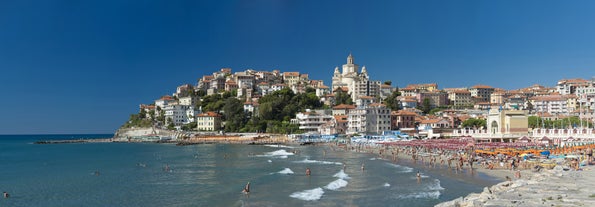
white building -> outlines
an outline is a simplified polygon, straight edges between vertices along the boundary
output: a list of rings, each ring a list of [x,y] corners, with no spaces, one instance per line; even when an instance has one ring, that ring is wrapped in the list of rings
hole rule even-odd
[[[541,113],[557,114],[564,115],[568,115],[570,111],[568,107],[568,102],[566,96],[558,95],[549,95],[547,96],[538,96],[530,98],[530,100],[532,104],[535,111]]]
[[[351,93],[352,100],[355,100],[361,96],[376,96],[380,94],[381,85],[381,81],[370,81],[369,78],[366,67],[364,65],[360,73],[358,64],[354,64],[354,58],[350,53],[347,59],[347,63],[342,65],[342,72],[340,72],[338,67],[335,68],[333,75],[332,83],[332,87],[333,91],[337,88],[342,87],[347,87],[349,92]]]
[[[175,125],[173,126],[179,126],[190,123],[190,119],[194,120],[194,117],[188,117],[189,114],[193,116],[194,112],[189,113],[187,112],[191,107],[189,106],[177,104],[172,104],[165,106],[163,109],[165,113],[166,123],[167,124],[171,123],[169,121]],[[194,107],[190,110],[194,111]]]
[[[295,119],[292,119],[292,123],[299,125],[299,129],[307,133],[317,133],[321,134],[322,130],[322,126],[327,123],[332,121],[333,117],[330,110],[309,110],[309,109],[305,112],[301,112],[297,114]]]
[[[359,107],[355,109],[349,111],[348,118],[348,126],[347,133],[350,134],[362,133],[365,134],[380,134],[384,131],[391,130],[391,120],[390,109],[386,108],[384,104],[373,103],[364,108],[365,107]]]

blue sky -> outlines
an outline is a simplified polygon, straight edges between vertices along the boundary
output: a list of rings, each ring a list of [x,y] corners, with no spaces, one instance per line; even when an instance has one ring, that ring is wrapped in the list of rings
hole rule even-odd
[[[595,75],[595,23],[594,1],[498,1],[464,0],[354,1],[334,0],[276,1],[271,0],[221,1],[125,1],[115,0],[93,1],[0,1],[0,91],[4,97],[0,103],[0,134],[79,133],[111,133],[138,110],[139,103],[149,103],[163,95],[174,92],[176,86],[186,83],[196,84],[196,79],[224,67],[231,67],[235,72],[247,69],[309,72],[311,79],[322,79],[329,86],[334,67],[344,63],[349,52],[353,53],[357,64],[366,66],[372,79],[393,82],[393,86],[403,87],[412,83],[438,83],[439,87],[463,87],[482,84],[509,89],[525,87],[534,84],[553,86],[558,80],[566,78],[589,78]]]

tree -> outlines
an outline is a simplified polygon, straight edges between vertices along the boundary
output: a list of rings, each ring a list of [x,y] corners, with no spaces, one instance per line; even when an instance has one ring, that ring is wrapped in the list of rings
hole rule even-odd
[[[401,108],[400,103],[398,100],[398,98],[401,94],[398,89],[394,91],[384,100],[384,104],[389,108],[394,111],[398,110]]]
[[[334,93],[335,97],[335,105],[345,104],[350,105],[354,104],[353,103],[353,101],[351,97],[348,93],[341,91],[343,90],[339,90]]]
[[[462,127],[465,128],[484,128],[487,126],[486,122],[487,121],[483,119],[469,118],[462,123]]]
[[[424,98],[423,102],[422,103],[421,107],[420,111],[421,110],[426,114],[428,114],[432,108],[431,107],[430,99],[428,98]]]
[[[388,80],[389,81],[385,81],[384,84],[385,85],[390,85],[388,86],[392,85],[392,81]]]
[[[236,97],[230,97],[225,100],[225,104],[223,108],[223,118],[226,122],[224,130],[228,132],[238,132],[242,128],[243,128],[247,121],[247,116],[243,109],[243,105]]]

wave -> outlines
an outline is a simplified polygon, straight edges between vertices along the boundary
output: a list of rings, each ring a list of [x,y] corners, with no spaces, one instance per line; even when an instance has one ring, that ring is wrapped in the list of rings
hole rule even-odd
[[[385,163],[388,165],[392,167],[394,167],[400,170],[397,172],[404,173],[408,173],[413,172],[414,169],[410,167],[402,166],[397,164],[389,163]]]
[[[290,149],[296,148],[292,146],[282,145],[264,145],[264,146],[276,148],[292,148]]]
[[[325,186],[326,189],[332,190],[336,190],[343,187],[347,186],[348,182],[342,179],[338,179],[334,181]]]
[[[295,198],[302,200],[309,201],[319,200],[322,196],[324,194],[324,190],[321,188],[320,187],[313,189],[309,190],[305,190],[300,192],[295,192],[290,195],[290,197]]]
[[[288,152],[287,151],[282,149],[283,150],[272,151],[274,152],[268,152],[262,155],[256,155],[259,157],[265,157],[282,158],[286,158],[290,155],[294,155],[294,153]]]
[[[440,191],[445,190],[440,184],[440,180],[436,179],[434,179],[433,182],[430,183],[426,186],[428,190],[435,191]]]
[[[335,177],[342,179],[350,179],[349,175],[348,177],[348,174],[345,173],[344,170],[340,170],[339,172],[332,176]]]
[[[285,168],[285,169],[278,172],[276,173],[281,174],[294,174],[294,172],[289,168]]]
[[[328,164],[343,165],[343,163],[338,162],[322,161],[314,160],[310,160],[306,158],[306,159],[299,161],[293,161],[296,163],[311,163],[324,164]]]
[[[386,183],[382,186],[387,187],[389,187],[392,186],[388,183]]]
[[[272,163],[272,160],[268,160],[267,162]]]
[[[407,194],[402,195],[398,195],[397,198],[402,199],[407,199],[416,198],[414,199],[424,198],[437,199],[440,197],[441,193],[438,191],[429,191],[427,192],[419,192]]]

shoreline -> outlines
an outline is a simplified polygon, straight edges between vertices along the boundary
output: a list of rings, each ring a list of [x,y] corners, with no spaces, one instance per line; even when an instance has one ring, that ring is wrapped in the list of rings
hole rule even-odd
[[[595,190],[590,190],[590,184],[595,182],[595,166],[584,166],[578,171],[565,169],[560,166],[550,169],[542,168],[538,173],[531,169],[520,170],[521,178],[515,178],[515,171],[508,169],[488,169],[478,164],[469,169],[468,163],[460,168],[449,166],[441,160],[424,158],[420,159],[410,155],[417,153],[408,151],[406,149],[383,145],[371,145],[332,143],[313,143],[312,145],[338,150],[360,153],[367,153],[396,164],[403,163],[409,166],[415,166],[431,171],[448,170],[456,173],[467,174],[479,173],[499,181],[495,184],[484,187],[482,192],[474,192],[450,201],[443,202],[435,205],[439,207],[456,206],[595,206]],[[170,143],[179,145],[210,144],[246,144],[250,145],[267,144],[277,144],[300,145],[300,143],[285,139],[235,140],[218,139],[214,140],[170,141],[152,143]],[[78,143],[84,142],[99,143],[111,142],[124,143],[128,141],[120,141],[113,138],[101,139],[65,140],[53,140],[35,144],[43,144]],[[441,156],[434,156],[440,158]]]

